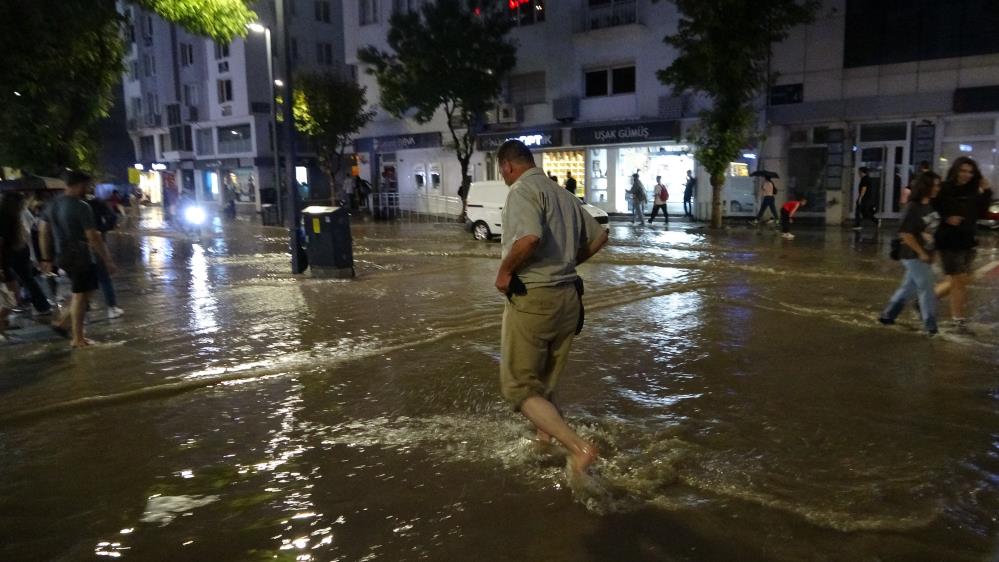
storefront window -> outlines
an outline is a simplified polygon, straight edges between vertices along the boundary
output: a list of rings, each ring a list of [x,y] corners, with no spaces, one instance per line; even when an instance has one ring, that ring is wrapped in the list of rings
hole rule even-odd
[[[564,186],[570,172],[577,183],[576,195],[585,197],[585,175],[585,159],[584,150],[576,151],[558,151],[542,153],[542,168],[548,174],[557,176],[559,185]]]
[[[614,210],[607,208],[608,198],[608,182],[607,173],[608,160],[607,162],[608,152],[606,149],[589,149],[589,170],[587,176],[587,182],[590,187],[587,191],[586,201],[591,204],[598,206],[607,210]]]
[[[755,166],[756,159],[746,157],[731,163],[726,174],[725,184],[722,191],[723,211],[726,215],[745,216],[756,214],[756,194],[754,178],[750,177],[751,167]]]
[[[786,190],[785,196],[780,199],[789,200],[799,194],[805,195],[809,203],[801,212],[826,212],[826,193],[823,187],[823,180],[826,170],[828,149],[824,146],[807,147],[791,148],[789,152],[788,169],[788,176],[785,182]],[[777,180],[778,190],[781,186],[781,181]]]
[[[630,211],[631,203],[628,193],[632,183],[632,175],[638,173],[646,192],[647,200],[647,208],[651,208],[655,194],[653,187],[656,183],[656,177],[660,176],[669,193],[667,204],[667,210],[672,213],[682,213],[682,203],[687,171],[694,170],[694,162],[685,145],[652,145],[637,147],[627,147],[619,149],[617,186],[618,212]]]

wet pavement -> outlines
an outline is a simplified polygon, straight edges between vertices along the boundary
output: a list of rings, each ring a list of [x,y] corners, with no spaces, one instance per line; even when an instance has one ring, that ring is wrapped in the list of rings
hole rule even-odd
[[[559,395],[570,422],[603,451],[594,486],[574,491],[564,483],[564,456],[534,448],[526,422],[509,412],[498,396],[499,325],[503,299],[492,288],[500,244],[477,242],[454,224],[354,224],[357,279],[349,281],[290,276],[284,231],[243,222],[209,228],[196,240],[174,231],[149,211],[110,241],[122,270],[116,280],[125,317],[108,321],[98,296],[87,331],[101,345],[79,352],[30,321],[0,348],[0,560],[400,561],[405,560],[992,560],[999,545],[999,278],[987,277],[971,287],[972,337],[945,332],[929,340],[908,311],[894,328],[880,327],[875,318],[900,280],[900,265],[887,259],[888,234],[800,227],[793,242],[768,229],[736,224],[720,234],[676,221],[670,228],[611,224],[612,245],[580,269],[587,282],[587,326],[577,340]],[[997,239],[985,234],[977,263],[999,259]]]

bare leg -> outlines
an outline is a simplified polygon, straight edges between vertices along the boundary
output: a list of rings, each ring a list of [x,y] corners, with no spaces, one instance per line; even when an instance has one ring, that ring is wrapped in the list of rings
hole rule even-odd
[[[967,298],[967,288],[970,278],[969,274],[964,273],[951,276],[952,282],[950,307],[952,319],[965,318],[965,313]]]
[[[70,310],[70,315],[72,323],[72,336],[71,345],[74,347],[82,347],[89,344],[84,337],[84,322],[86,313],[88,297],[88,293],[73,293]]]
[[[540,396],[535,395],[525,400],[521,405],[521,412],[535,425],[539,432],[555,438],[568,450],[571,456],[570,464],[575,475],[581,475],[597,459],[598,453],[596,447],[580,438],[565,422],[554,405]]]

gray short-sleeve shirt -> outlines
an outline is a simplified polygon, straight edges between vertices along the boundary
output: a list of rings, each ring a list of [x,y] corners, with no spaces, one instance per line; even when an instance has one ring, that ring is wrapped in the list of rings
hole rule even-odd
[[[502,212],[503,216],[502,255],[506,257],[515,242],[528,235],[537,236],[540,240],[539,246],[531,257],[517,273],[526,286],[552,286],[574,281],[577,277],[575,266],[579,250],[600,235],[602,227],[582,206],[578,198],[553,182],[539,168],[531,168],[523,173],[517,181],[512,185]]]
[[[45,211],[44,218],[53,228],[57,254],[61,254],[68,243],[75,242],[87,242],[86,230],[95,229],[95,221],[93,213],[89,205],[79,198],[63,195],[51,202]]]

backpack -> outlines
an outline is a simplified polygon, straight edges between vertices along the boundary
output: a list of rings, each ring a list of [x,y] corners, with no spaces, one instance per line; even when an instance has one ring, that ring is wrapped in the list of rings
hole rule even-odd
[[[117,214],[105,203],[98,199],[92,199],[87,201],[91,208],[94,215],[96,229],[102,233],[113,230],[116,226],[118,218]]]
[[[661,184],[660,183],[658,191],[658,197],[661,201],[666,202],[669,196],[668,191],[665,185]]]

